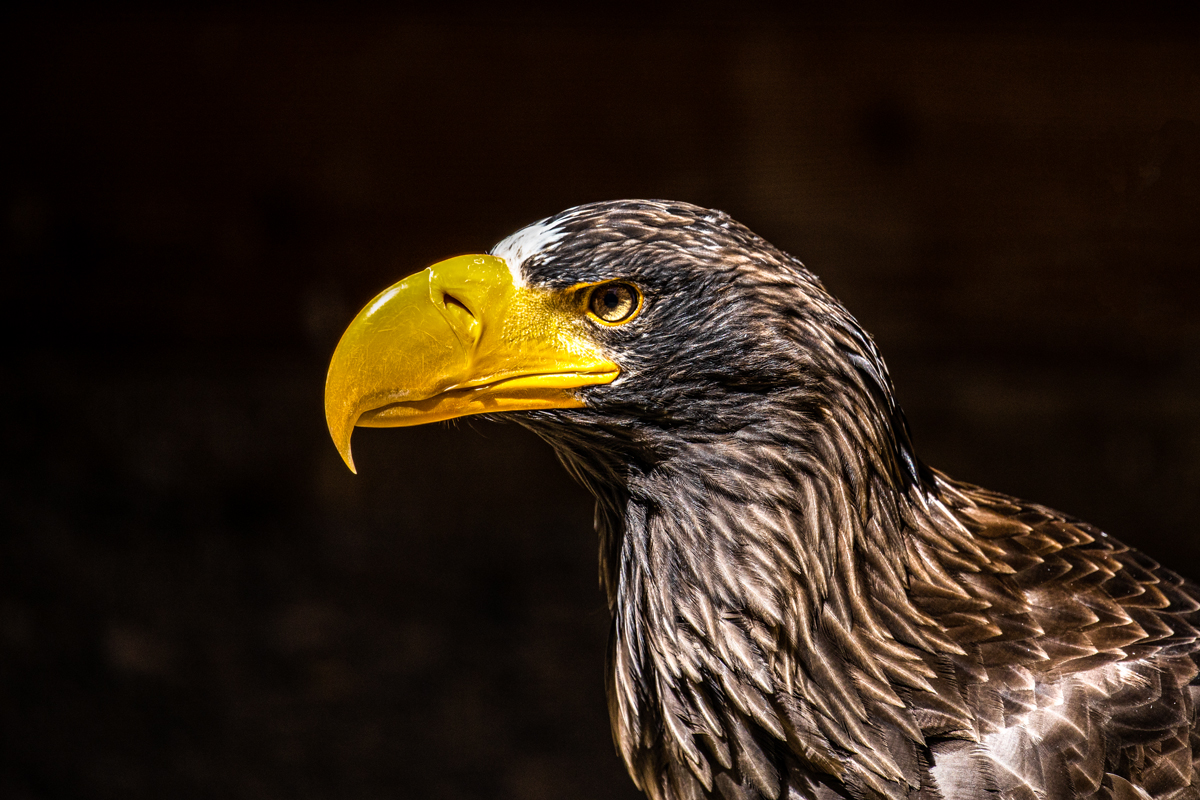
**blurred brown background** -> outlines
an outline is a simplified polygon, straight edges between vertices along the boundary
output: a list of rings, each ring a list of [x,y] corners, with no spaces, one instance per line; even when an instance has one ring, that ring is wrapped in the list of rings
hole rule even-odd
[[[344,469],[326,433],[320,403],[327,357],[359,305],[399,277],[447,255],[483,250],[517,227],[576,203],[624,197],[668,197],[722,208],[807,262],[875,335],[888,360],[924,459],[956,476],[1077,513],[1192,576],[1200,576],[1200,36],[1196,16],[1152,16],[1142,9],[1048,16],[1031,3],[975,16],[889,11],[871,4],[835,14],[699,3],[644,12],[633,5],[569,14],[452,4],[419,14],[371,7],[199,7],[166,13],[135,6],[97,16],[67,9],[7,11],[0,31],[7,81],[2,188],[5,354],[0,366],[0,796],[7,798],[635,798],[611,746],[602,688],[607,615],[597,584],[590,501],[561,471],[548,448],[515,426],[472,422],[356,435],[357,478]]]

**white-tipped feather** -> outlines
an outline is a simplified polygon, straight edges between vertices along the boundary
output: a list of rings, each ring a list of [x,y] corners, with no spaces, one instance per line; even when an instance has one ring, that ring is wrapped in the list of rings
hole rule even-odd
[[[506,238],[493,247],[491,254],[504,260],[509,268],[515,286],[522,287],[526,283],[521,267],[527,259],[561,240],[567,233],[561,226],[548,224],[548,220],[542,220],[526,227]]]

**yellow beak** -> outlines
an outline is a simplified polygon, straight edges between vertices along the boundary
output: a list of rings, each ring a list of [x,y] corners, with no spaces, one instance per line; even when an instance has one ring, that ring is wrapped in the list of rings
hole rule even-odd
[[[325,391],[325,412],[330,433],[348,468],[355,471],[349,443],[355,425],[375,427],[410,426],[473,414],[536,409],[583,407],[575,390],[584,386],[610,383],[621,371],[587,338],[588,322],[574,291],[558,292],[517,286],[504,260],[490,255],[467,255],[442,261],[389,287],[360,311],[343,335],[331,360]]]

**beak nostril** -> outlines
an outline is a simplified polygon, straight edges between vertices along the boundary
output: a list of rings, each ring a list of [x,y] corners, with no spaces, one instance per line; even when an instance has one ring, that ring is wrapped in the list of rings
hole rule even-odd
[[[443,293],[443,301],[445,306],[448,307],[452,305],[460,308],[474,319],[474,315],[468,307],[460,300],[449,293]]]

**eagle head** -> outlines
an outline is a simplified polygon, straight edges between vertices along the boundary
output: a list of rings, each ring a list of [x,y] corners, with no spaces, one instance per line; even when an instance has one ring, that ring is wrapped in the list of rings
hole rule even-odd
[[[903,417],[894,401],[888,372],[870,337],[800,262],[722,213],[675,201],[612,201],[579,206],[533,224],[498,243],[488,255],[461,256],[443,261],[388,288],[367,305],[344,334],[331,364],[326,387],[326,413],[331,434],[351,469],[350,437],[354,426],[407,426],[472,414],[527,412],[514,417],[549,439],[571,463],[592,463],[613,481],[631,466],[648,466],[735,435],[816,442],[808,432],[776,430],[780,426],[841,427],[872,455],[894,484],[919,479]]]

